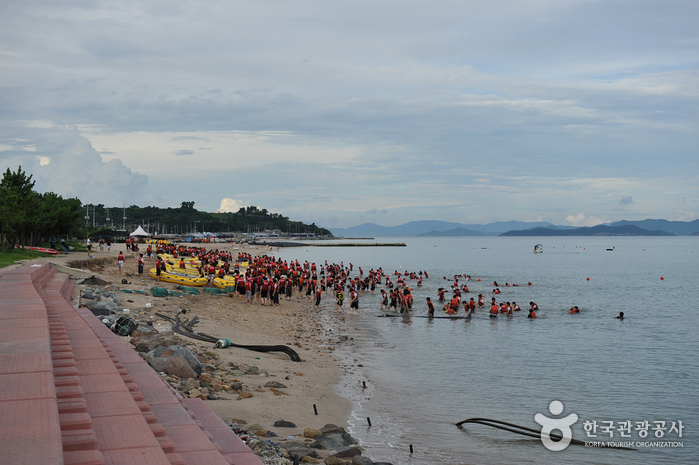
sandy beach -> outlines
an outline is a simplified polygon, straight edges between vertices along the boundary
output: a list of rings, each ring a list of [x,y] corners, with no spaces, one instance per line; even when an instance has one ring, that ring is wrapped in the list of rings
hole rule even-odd
[[[293,362],[283,353],[261,353],[237,348],[215,349],[212,344],[188,339],[193,346],[214,351],[225,365],[256,366],[261,374],[235,375],[236,380],[248,387],[252,397],[240,398],[236,392],[221,392],[217,400],[206,400],[210,407],[224,420],[244,421],[247,426],[258,424],[282,437],[303,434],[304,428],[320,428],[327,424],[347,427],[352,405],[350,401],[338,395],[335,388],[343,372],[340,359],[333,352],[333,344],[339,337],[321,323],[321,317],[306,296],[294,295],[289,301],[282,299],[278,308],[240,302],[237,296],[199,294],[194,296],[157,298],[147,295],[122,293],[122,307],[131,309],[132,317],[152,321],[159,332],[170,330],[170,322],[154,315],[158,313],[173,316],[185,308],[187,317],[198,316],[201,322],[195,327],[197,331],[229,339],[236,344],[287,344],[299,353],[302,362]],[[143,290],[148,292],[153,285],[175,291],[177,284],[157,282],[146,273],[155,265],[155,257],[145,263],[145,271],[142,279],[137,276],[137,254],[126,250],[125,244],[115,244],[110,252],[100,252],[96,245],[92,253],[94,263],[105,258],[112,259],[106,263],[88,268],[97,276],[122,290]],[[253,255],[274,254],[270,249],[224,243],[202,244],[208,250],[226,250],[233,253],[246,252]],[[38,259],[64,265],[75,260],[88,260],[87,252],[66,254]],[[276,381],[287,387],[276,394],[263,386],[270,381]],[[118,273],[117,258],[119,251],[123,251],[126,259],[122,276]],[[292,421],[298,428],[274,428],[274,423],[279,420]],[[73,298],[76,306],[82,289],[95,286],[79,284],[75,286]],[[323,296],[324,302],[329,304],[331,297]],[[145,252],[145,246],[140,244],[141,251]],[[128,284],[122,284],[122,279],[127,279]],[[314,403],[319,414],[314,413]]]

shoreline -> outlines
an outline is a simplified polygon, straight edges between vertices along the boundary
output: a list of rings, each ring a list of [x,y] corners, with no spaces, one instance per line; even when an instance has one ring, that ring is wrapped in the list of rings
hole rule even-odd
[[[195,329],[200,332],[227,338],[238,344],[290,345],[300,356],[303,362],[292,362],[287,355],[279,353],[260,353],[238,348],[215,349],[212,344],[181,337],[187,344],[216,352],[224,364],[258,367],[260,374],[242,374],[235,377],[250,389],[252,397],[242,399],[234,393],[222,392],[218,400],[205,400],[210,408],[225,421],[234,420],[246,429],[256,424],[263,430],[275,432],[279,438],[272,438],[275,442],[291,436],[302,436],[305,428],[319,429],[329,423],[348,429],[353,403],[339,393],[338,387],[344,373],[340,358],[335,355],[332,341],[337,339],[333,318],[323,318],[327,309],[318,313],[305,295],[294,294],[290,300],[282,299],[279,308],[239,302],[238,296],[200,294],[196,296],[158,298],[143,294],[120,294],[123,308],[130,308],[132,317],[151,320],[158,331],[163,332],[170,329],[170,323],[153,315],[160,313],[173,316],[183,309],[187,309],[187,317],[198,316],[201,320]],[[156,281],[146,274],[155,263],[154,257],[145,263],[144,278],[139,278],[136,272],[138,253],[126,252],[124,244],[113,244],[111,252],[100,252],[98,246],[92,251],[93,260],[111,258],[114,263],[94,266],[91,270],[95,276],[121,289],[149,291],[154,286],[175,290],[175,284]],[[207,248],[254,255],[273,255],[273,251],[266,247],[224,243],[200,244]],[[46,261],[65,266],[68,261],[88,259],[87,253],[41,257],[36,261]],[[279,396],[263,386],[271,380],[286,385]],[[126,258],[123,275],[119,275],[116,258],[121,250]],[[83,280],[78,278],[74,291],[75,305],[81,289],[96,286],[78,284]],[[278,420],[293,421],[297,428],[273,427]],[[323,301],[332,303],[332,299],[326,296]],[[125,277],[130,284],[120,284]],[[145,308],[148,302],[153,308]]]

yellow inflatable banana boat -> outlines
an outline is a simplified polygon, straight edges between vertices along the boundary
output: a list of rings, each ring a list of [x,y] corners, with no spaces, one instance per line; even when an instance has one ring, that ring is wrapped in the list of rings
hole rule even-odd
[[[224,289],[228,287],[233,287],[235,286],[236,280],[234,276],[227,275],[222,278],[221,277],[217,277],[215,278],[213,283],[217,288]]]
[[[185,285],[189,286],[202,287],[208,283],[208,279],[204,277],[195,276],[187,276],[166,271],[162,271],[159,280],[163,282],[167,282]],[[152,278],[158,279],[155,267],[149,271]]]

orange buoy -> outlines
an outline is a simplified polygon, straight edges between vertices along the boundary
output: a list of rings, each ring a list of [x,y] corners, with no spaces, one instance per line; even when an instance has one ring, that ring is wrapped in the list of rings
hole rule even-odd
[[[664,280],[664,277],[662,276],[659,278],[662,280]]]
[[[590,281],[590,278],[588,277],[585,279],[588,281]]]
[[[479,278],[476,280],[479,282],[482,280]]]

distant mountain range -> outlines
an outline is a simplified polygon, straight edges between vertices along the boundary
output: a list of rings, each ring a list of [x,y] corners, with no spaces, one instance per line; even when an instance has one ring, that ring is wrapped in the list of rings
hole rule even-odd
[[[500,236],[596,236],[673,236],[674,234],[664,231],[657,230],[651,231],[632,225],[610,226],[604,225],[598,225],[593,227],[584,227],[566,230],[557,230],[549,228],[537,228],[526,230],[509,231],[504,233]]]
[[[373,223],[368,223],[348,228],[338,228],[331,230],[336,237],[384,237],[388,236],[399,237],[488,236],[497,236],[516,231],[525,231],[527,236],[596,235],[669,235],[688,236],[699,232],[699,219],[689,222],[671,221],[660,219],[647,219],[640,221],[621,221],[597,226],[590,228],[580,228],[569,226],[556,225],[546,222],[523,222],[517,221],[497,222],[485,224],[465,224],[433,220],[415,221],[392,227],[381,226]],[[602,226],[612,228],[608,230],[602,229],[594,229]],[[632,226],[639,229],[622,229],[628,226]]]

